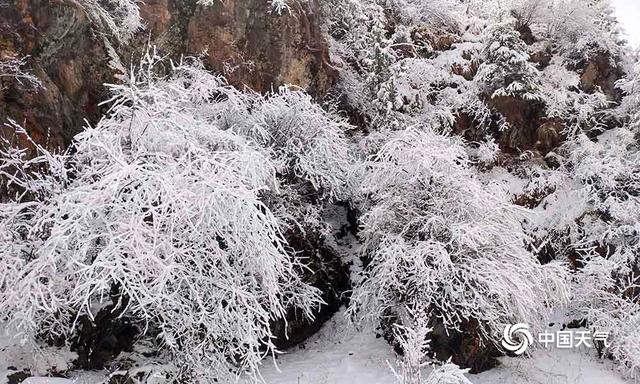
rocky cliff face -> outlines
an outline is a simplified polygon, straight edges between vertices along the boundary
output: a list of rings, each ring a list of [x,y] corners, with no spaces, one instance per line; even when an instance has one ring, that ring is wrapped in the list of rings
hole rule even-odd
[[[81,129],[85,117],[91,120],[97,119],[99,115],[98,103],[105,96],[102,83],[112,78],[105,68],[106,52],[81,6],[74,2],[25,1],[14,1],[0,9],[0,57],[4,58],[14,55],[29,56],[30,71],[42,81],[44,89],[26,88],[15,82],[6,81],[0,94],[0,119],[12,118],[25,126],[39,143],[46,141],[46,135],[50,135],[49,143],[54,146],[68,143],[73,135]]]
[[[334,80],[334,72],[329,64],[326,46],[321,36],[313,4],[306,4],[279,15],[272,13],[268,2],[264,0],[231,0],[208,6],[197,5],[195,0],[146,0],[140,3],[140,11],[145,27],[126,43],[115,41],[90,18],[82,0],[0,0],[0,43],[0,58],[29,55],[30,71],[43,81],[44,89],[33,89],[5,80],[0,89],[0,120],[11,118],[23,124],[37,141],[54,146],[66,146],[88,121],[95,122],[102,113],[99,103],[108,96],[103,84],[116,81],[117,72],[107,64],[119,60],[125,69],[138,58],[147,43],[157,46],[159,53],[178,59],[181,55],[199,55],[205,53],[204,60],[209,68],[226,75],[231,84],[264,92],[285,83],[300,86],[319,97],[325,94]]]

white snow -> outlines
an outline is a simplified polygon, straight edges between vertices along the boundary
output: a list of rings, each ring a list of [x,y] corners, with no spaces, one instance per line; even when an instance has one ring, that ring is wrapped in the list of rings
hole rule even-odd
[[[266,384],[393,384],[397,382],[388,364],[395,368],[397,358],[392,348],[381,338],[376,338],[374,331],[370,329],[357,330],[349,325],[341,311],[324,326],[321,331],[306,342],[303,348],[297,348],[286,352],[277,359],[277,369],[267,360],[262,370]],[[502,357],[500,366],[479,374],[469,374],[468,379],[475,384],[632,384],[615,371],[613,363],[598,358],[594,349],[581,350],[561,349],[537,349],[530,358],[520,357],[514,358]]]
[[[369,384],[374,383],[385,384],[394,382],[394,377],[386,361],[394,363],[396,358],[392,349],[383,338],[376,338],[372,329],[358,331],[350,327],[343,312],[339,312],[328,322],[324,325],[320,332],[313,336],[304,344],[304,348],[298,348],[287,351],[277,359],[277,369],[267,359],[262,371],[265,381],[270,384],[287,384],[291,383],[300,384]]]
[[[594,356],[595,350],[580,351],[569,349],[553,349],[549,350],[537,350],[532,358],[501,358],[501,366],[477,375],[471,375],[470,380],[475,384],[590,384],[626,384],[630,383],[614,372],[612,364],[608,361],[601,360]]]
[[[262,373],[266,384],[394,384],[396,380],[389,366],[396,368],[397,357],[390,346],[381,338],[377,338],[373,329],[357,329],[349,324],[341,310],[320,331],[301,346],[284,352],[277,359],[277,369],[268,358],[263,362]],[[615,371],[615,365],[610,361],[597,358],[595,350],[537,349],[531,358],[500,358],[501,365],[484,373],[467,376],[473,384],[632,384]],[[28,346],[22,346],[17,339],[2,333],[0,340],[0,384],[8,382],[6,376],[14,372],[6,367],[15,367],[18,371],[29,367],[34,375],[47,375],[44,365],[54,366],[69,360],[73,355],[67,352],[50,353],[36,367]],[[32,377],[25,380],[23,384],[102,384],[106,378],[107,371],[71,371],[69,379],[46,377]]]
[[[59,371],[64,371],[68,368],[71,361],[78,356],[67,348],[40,347],[36,348],[30,344],[21,342],[21,338],[3,327],[0,327],[0,384],[7,383],[7,376],[22,371],[28,371],[28,373],[37,376],[43,376],[47,374],[52,370]],[[33,384],[46,384],[41,381],[25,381],[22,383]],[[49,384],[63,384],[62,382],[50,381]]]
[[[72,384],[75,382],[69,379],[54,377],[29,377],[22,382],[22,384]]]

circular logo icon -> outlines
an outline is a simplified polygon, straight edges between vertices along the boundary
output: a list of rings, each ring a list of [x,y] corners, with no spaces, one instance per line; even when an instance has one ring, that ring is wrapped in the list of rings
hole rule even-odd
[[[507,350],[517,355],[522,355],[533,342],[533,337],[529,329],[529,325],[524,323],[519,323],[512,325],[507,325],[504,330],[503,337],[501,344]]]

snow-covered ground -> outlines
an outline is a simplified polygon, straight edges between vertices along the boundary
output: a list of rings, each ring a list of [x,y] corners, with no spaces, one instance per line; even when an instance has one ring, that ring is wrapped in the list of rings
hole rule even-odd
[[[8,383],[8,376],[17,374],[18,378],[23,372],[27,375],[48,375],[54,372],[64,372],[68,367],[70,362],[76,357],[75,353],[71,352],[67,349],[51,348],[36,348],[31,345],[21,343],[20,338],[13,335],[12,333],[0,328],[0,384]]]
[[[287,351],[277,358],[277,369],[269,359],[264,362],[263,374],[266,384],[395,384],[395,378],[389,365],[395,366],[396,354],[382,338],[376,338],[372,329],[357,330],[348,325],[342,313],[338,313],[314,336],[301,346]],[[542,350],[538,349],[531,358],[502,358],[500,366],[484,373],[467,376],[473,384],[632,384],[615,371],[615,367],[611,362],[598,359],[594,350],[565,350],[560,349]],[[58,371],[62,371],[67,362],[73,358],[73,354],[66,352],[55,353],[51,350],[43,350],[34,354],[27,345],[23,346],[14,338],[3,336],[0,340],[0,384],[7,383],[7,375],[27,369],[34,375],[45,375],[54,365]],[[106,372],[88,372],[80,371],[69,374],[74,384],[97,384],[106,382]],[[63,384],[68,382],[30,378],[27,384]]]
[[[395,364],[396,357],[392,350],[382,338],[376,338],[372,330],[353,331],[338,313],[333,320],[326,324],[322,331],[305,343],[304,347],[289,351],[278,358],[278,370],[268,363],[262,371],[267,384],[395,384],[395,378],[388,364]],[[584,350],[552,349],[550,350],[537,350],[531,358],[502,358],[500,366],[480,374],[467,376],[473,384],[631,384],[616,372],[614,366],[611,362],[598,359],[595,350]]]

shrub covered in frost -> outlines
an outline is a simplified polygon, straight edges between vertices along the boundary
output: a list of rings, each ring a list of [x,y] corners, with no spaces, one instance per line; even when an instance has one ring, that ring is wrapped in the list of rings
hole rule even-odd
[[[280,206],[290,213],[299,182],[306,183],[330,198],[347,195],[351,183],[348,179],[349,155],[342,131],[347,127],[343,120],[320,108],[301,92],[285,89],[265,97],[238,91],[226,85],[224,79],[204,71],[197,61],[175,64],[169,77],[157,77],[158,57],[149,53],[125,84],[110,86],[113,95],[107,115],[94,127],[89,127],[75,138],[72,152],[57,157],[38,146],[39,156],[28,161],[24,152],[4,145],[1,173],[21,193],[0,206],[0,252],[2,279],[0,283],[0,315],[27,334],[66,339],[75,333],[80,317],[93,318],[103,308],[135,322],[145,335],[155,335],[158,345],[172,353],[185,375],[213,379],[246,372],[257,378],[260,359],[275,351],[271,325],[294,307],[309,318],[320,301],[318,291],[300,280],[305,266],[291,251],[282,232],[282,218],[276,215]]]
[[[395,315],[401,324],[412,324],[416,316],[424,316],[432,322],[441,322],[448,331],[462,331],[467,321],[478,321],[479,327],[475,331],[485,342],[496,343],[505,324],[527,322],[538,328],[542,327],[551,308],[566,301],[568,293],[566,269],[560,264],[541,265],[526,247],[527,239],[521,226],[521,209],[500,198],[481,183],[472,168],[466,151],[460,140],[439,135],[428,129],[423,131],[409,130],[396,134],[369,162],[363,190],[369,197],[370,205],[362,220],[363,255],[368,263],[353,294],[350,312],[358,318],[379,320],[386,316]]]

